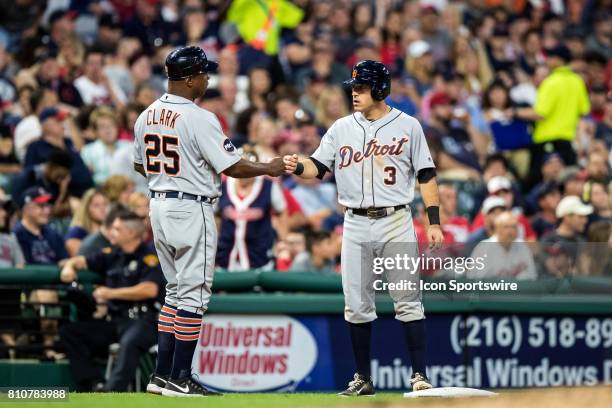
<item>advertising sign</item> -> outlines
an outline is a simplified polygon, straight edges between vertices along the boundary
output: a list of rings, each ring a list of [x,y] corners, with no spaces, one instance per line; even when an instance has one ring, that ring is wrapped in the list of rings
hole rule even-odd
[[[434,386],[445,387],[451,386],[480,388],[484,389],[612,384],[612,318],[580,316],[545,316],[490,314],[435,314],[427,317],[427,373]],[[205,322],[192,367],[203,383],[213,388],[232,392],[293,391],[331,391],[343,389],[352,377],[355,369],[348,329],[341,316],[331,315],[307,316],[259,315],[209,315]],[[390,316],[381,316],[373,325],[371,369],[377,390],[408,391],[411,372],[402,324]]]

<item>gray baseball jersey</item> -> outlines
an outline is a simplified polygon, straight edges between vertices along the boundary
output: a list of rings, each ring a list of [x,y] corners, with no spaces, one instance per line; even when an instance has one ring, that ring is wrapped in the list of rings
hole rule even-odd
[[[420,169],[435,167],[429,151],[421,125],[416,119],[394,108],[379,120],[370,122],[361,113],[357,112],[340,119],[334,123],[323,137],[319,147],[312,156],[335,174],[338,190],[338,200],[341,205],[351,208],[386,207],[410,203],[413,199],[416,175]]]
[[[199,107],[190,100],[171,94],[165,94],[152,104],[140,115],[135,124],[134,162],[144,165],[150,189],[156,191],[178,191],[210,197],[217,197],[220,193],[220,173],[240,160],[240,156],[228,138],[223,134],[218,120],[214,114]]]
[[[368,121],[359,111],[340,119],[333,124],[324,136],[319,147],[312,156],[335,174],[339,203],[348,208],[391,207],[410,203],[413,199],[418,170],[435,167],[420,124],[416,119],[396,109],[392,109],[377,121]],[[345,320],[354,323],[364,323],[376,319],[374,281],[376,277],[372,271],[372,260],[376,257],[392,257],[399,252],[416,254],[416,237],[409,208],[396,211],[385,217],[376,219],[354,214],[350,211],[345,212],[341,259],[342,280],[345,302]],[[395,306],[396,318],[402,321],[410,321],[424,319],[424,313],[419,294],[402,291],[390,291]],[[385,271],[389,283],[399,282],[408,277],[408,271],[394,269]]]
[[[167,281],[165,302],[173,307],[196,313],[203,313],[207,308],[211,293],[217,238],[212,203],[181,198],[166,198],[164,192],[179,192],[214,198],[220,195],[220,173],[240,160],[240,156],[230,141],[223,133],[215,115],[199,107],[189,100],[172,94],[164,94],[141,114],[135,123],[134,162],[143,165],[147,177],[149,189],[161,193],[151,196],[150,213],[155,245],[164,275]]]

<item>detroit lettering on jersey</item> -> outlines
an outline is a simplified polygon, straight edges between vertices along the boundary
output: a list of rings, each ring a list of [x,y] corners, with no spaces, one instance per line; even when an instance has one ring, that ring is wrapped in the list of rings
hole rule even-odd
[[[393,143],[389,145],[387,144],[379,144],[377,139],[371,139],[367,144],[365,152],[357,151],[355,152],[352,146],[344,145],[339,150],[339,154],[340,160],[339,169],[350,166],[352,162],[358,163],[372,156],[399,155],[403,153],[403,146],[409,139],[404,137],[398,141],[396,137],[392,138]]]
[[[338,120],[330,127],[322,139],[319,147],[312,156],[334,173],[338,192],[338,200],[341,205],[352,208],[384,207],[407,204],[413,200],[417,173],[422,169],[435,167],[420,124],[415,118],[393,108],[387,114],[375,121],[368,121],[359,111]]]

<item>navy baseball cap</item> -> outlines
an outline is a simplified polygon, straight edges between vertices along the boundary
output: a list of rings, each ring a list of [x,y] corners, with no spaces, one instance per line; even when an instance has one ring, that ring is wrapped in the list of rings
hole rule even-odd
[[[49,108],[42,109],[44,110],[39,114],[39,119],[42,124],[46,119],[53,117],[61,121],[65,120],[69,115],[69,113],[65,111],[63,111],[53,107],[49,107]]]
[[[41,187],[30,187],[24,191],[21,197],[20,202],[20,208],[30,203],[43,204],[49,203],[52,199],[52,195]]]

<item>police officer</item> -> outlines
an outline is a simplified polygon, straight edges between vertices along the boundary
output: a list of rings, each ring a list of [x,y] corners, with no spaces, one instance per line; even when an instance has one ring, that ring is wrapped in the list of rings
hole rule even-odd
[[[154,250],[143,242],[145,227],[143,220],[132,212],[126,210],[119,213],[112,225],[111,238],[114,245],[90,256],[78,256],[68,260],[61,272],[60,278],[65,284],[77,280],[78,270],[87,269],[104,276],[105,283],[94,290],[93,295],[97,302],[107,304],[108,312],[104,319],[100,319],[70,323],[60,328],[60,336],[64,350],[71,363],[71,369],[79,391],[91,391],[101,382],[101,370],[92,361],[92,356],[99,352],[105,352],[110,344],[118,342],[120,346],[118,357],[110,378],[101,390],[108,391],[125,391],[135,374],[141,354],[157,342],[156,330],[157,315],[156,302],[161,296],[163,281],[158,259]]]

